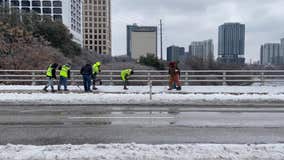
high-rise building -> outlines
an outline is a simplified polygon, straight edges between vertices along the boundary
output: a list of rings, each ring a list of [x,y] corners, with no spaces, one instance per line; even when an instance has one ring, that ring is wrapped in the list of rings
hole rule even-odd
[[[261,58],[261,64],[263,65],[267,65],[271,64],[276,65],[281,63],[280,60],[280,44],[278,43],[267,43],[261,46],[261,54],[260,52]]]
[[[245,53],[245,26],[244,24],[236,23],[226,23],[220,26],[219,25],[219,30],[218,39],[219,37],[218,44],[218,60],[223,63],[230,64],[244,64],[245,62],[245,57],[244,59]]]
[[[84,0],[83,9],[83,31],[84,47],[88,49],[97,53],[110,55],[112,54],[111,21],[111,0]]]
[[[281,64],[284,64],[284,38],[283,38],[279,41],[281,41],[280,44],[280,54]]]
[[[157,49],[158,51],[157,44],[157,27],[155,26],[139,26],[135,24],[133,25],[128,25],[127,28],[127,55],[133,59],[138,59],[142,56],[146,56],[148,54],[152,54],[156,56],[157,58]]]
[[[25,13],[34,12],[42,16],[43,17],[50,18],[55,21],[59,21],[63,23],[70,31],[73,36],[73,40],[79,44],[82,45],[83,36],[82,35],[82,0],[0,0],[0,4],[6,4],[11,8],[17,10],[21,13]]]
[[[167,61],[179,61],[184,58],[185,54],[185,49],[186,48],[182,47],[175,46],[174,45],[167,48]]]
[[[190,46],[189,47],[189,53],[191,56],[198,57],[205,61],[210,61],[214,60],[214,47],[213,40],[209,39],[209,40],[202,41],[198,41],[192,42]]]

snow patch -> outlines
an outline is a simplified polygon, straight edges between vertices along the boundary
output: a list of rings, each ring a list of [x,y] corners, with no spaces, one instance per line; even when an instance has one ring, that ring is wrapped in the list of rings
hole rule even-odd
[[[59,160],[106,160],[175,160],[237,160],[246,159],[269,160],[284,160],[284,144],[251,145],[229,145],[209,144],[165,145],[150,145],[136,144],[132,144],[113,144],[83,145],[67,145],[45,146],[34,146],[10,145],[0,146],[0,159],[3,160]]]

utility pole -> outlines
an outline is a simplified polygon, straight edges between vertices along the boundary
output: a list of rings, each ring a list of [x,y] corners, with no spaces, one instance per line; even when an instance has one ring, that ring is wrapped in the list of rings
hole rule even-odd
[[[161,62],[163,59],[163,28],[162,19],[160,19],[160,48],[161,46],[160,50],[161,48],[160,52],[161,56],[160,54],[161,57],[160,58]]]

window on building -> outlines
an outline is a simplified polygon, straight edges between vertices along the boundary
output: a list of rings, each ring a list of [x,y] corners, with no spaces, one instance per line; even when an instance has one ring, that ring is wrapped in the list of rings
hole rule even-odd
[[[30,8],[23,8],[21,9],[23,13],[29,13],[30,12]]]
[[[60,15],[54,15],[53,18],[54,16],[54,21],[61,22],[62,22],[62,16]]]
[[[17,0],[12,0],[11,2],[11,6],[19,6],[19,1]]]
[[[102,49],[100,45],[99,48],[99,53],[102,53]]]
[[[53,6],[56,7],[62,7],[62,2],[60,1],[53,1]]]
[[[45,6],[51,6],[51,1],[42,1],[42,5]]]
[[[51,14],[51,8],[43,8],[43,13],[46,14]]]
[[[40,14],[41,13],[41,9],[39,8],[32,8],[32,12],[33,11]]]
[[[56,14],[62,14],[62,8],[53,8],[53,13]]]
[[[30,1],[22,1],[21,4],[23,6],[30,6]]]
[[[41,2],[39,1],[32,1],[32,6],[41,6]]]

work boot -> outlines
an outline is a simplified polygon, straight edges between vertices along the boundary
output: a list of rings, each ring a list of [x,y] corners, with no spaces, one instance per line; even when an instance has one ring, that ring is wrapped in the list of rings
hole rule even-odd
[[[44,86],[43,91],[48,92],[47,87],[45,87]]]
[[[124,90],[128,90],[128,88],[126,87],[124,87]]]
[[[172,88],[168,88],[169,91],[173,89]]]
[[[94,85],[93,90],[98,90],[98,87],[97,89]]]
[[[176,90],[180,91],[181,90],[181,86],[176,87]]]
[[[50,92],[55,93],[56,91],[54,89]]]

